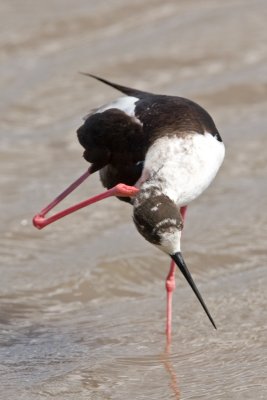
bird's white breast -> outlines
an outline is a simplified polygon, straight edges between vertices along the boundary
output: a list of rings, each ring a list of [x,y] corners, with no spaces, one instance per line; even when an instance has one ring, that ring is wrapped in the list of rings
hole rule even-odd
[[[143,189],[151,185],[155,185],[159,187],[161,192],[165,194],[178,205],[182,206],[186,205],[200,195],[209,185],[217,173],[223,161],[225,152],[224,144],[209,133],[201,134],[193,133],[183,137],[175,137],[177,136],[159,138],[149,149],[146,156],[144,168],[142,176],[138,183]]]

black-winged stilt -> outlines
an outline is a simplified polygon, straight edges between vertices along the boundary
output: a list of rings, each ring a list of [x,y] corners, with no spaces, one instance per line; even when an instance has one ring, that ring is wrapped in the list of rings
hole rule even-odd
[[[90,204],[111,196],[116,196],[133,205],[133,220],[138,231],[145,239],[156,246],[171,257],[170,271],[166,279],[167,299],[167,317],[166,328],[167,338],[171,338],[172,294],[175,287],[175,265],[177,265],[193,290],[214,327],[216,326],[188,270],[181,253],[180,243],[187,205],[204,191],[215,177],[223,161],[225,150],[221,137],[210,115],[199,105],[187,99],[174,96],[158,95],[122,86],[90,74],[85,74],[113,87],[126,95],[95,110],[87,116],[84,123],[77,131],[79,142],[85,148],[84,157],[91,165],[87,171],[52,202],[33,218],[33,224],[40,229],[62,217]],[[99,170],[102,184],[109,190],[47,218],[45,216],[50,210],[86,179],[89,175]]]

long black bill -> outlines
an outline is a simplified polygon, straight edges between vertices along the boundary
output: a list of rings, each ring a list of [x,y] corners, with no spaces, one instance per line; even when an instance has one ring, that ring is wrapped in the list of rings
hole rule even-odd
[[[209,312],[201,295],[197,288],[189,271],[182,256],[181,252],[178,252],[173,255],[171,255],[171,257],[179,268],[189,284],[196,295],[198,299],[206,313],[208,317],[215,329],[217,329],[217,328]]]

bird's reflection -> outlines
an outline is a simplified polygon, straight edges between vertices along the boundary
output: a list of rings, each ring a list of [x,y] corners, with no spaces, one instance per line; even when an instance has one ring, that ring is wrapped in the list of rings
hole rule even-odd
[[[181,398],[181,393],[179,387],[177,375],[171,359],[171,342],[169,337],[167,337],[166,345],[163,353],[161,357],[161,359],[165,369],[169,375],[170,379],[170,387],[172,391],[174,396],[173,398],[176,400],[180,400]]]

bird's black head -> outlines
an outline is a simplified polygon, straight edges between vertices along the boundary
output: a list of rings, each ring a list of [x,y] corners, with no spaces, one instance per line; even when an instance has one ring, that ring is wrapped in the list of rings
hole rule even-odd
[[[161,193],[155,188],[147,190],[141,191],[136,197],[133,204],[133,219],[137,229],[144,238],[151,243],[158,246],[163,251],[169,254],[173,254],[180,250],[180,241],[181,231],[183,227],[183,221],[178,207],[165,195]]]
[[[141,190],[134,200],[133,205],[133,219],[137,229],[142,236],[148,241],[169,255],[179,268],[194,292],[211,322],[215,329],[217,328],[200,293],[197,288],[181,254],[180,247],[181,232],[183,228],[183,220],[179,209],[171,199],[162,193],[156,188],[148,188],[145,190]]]

